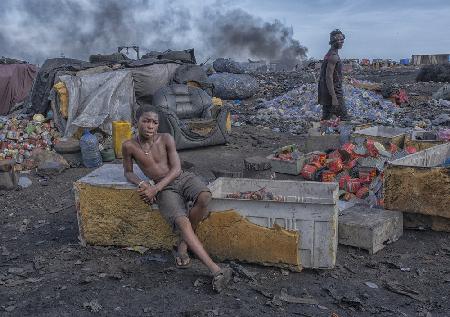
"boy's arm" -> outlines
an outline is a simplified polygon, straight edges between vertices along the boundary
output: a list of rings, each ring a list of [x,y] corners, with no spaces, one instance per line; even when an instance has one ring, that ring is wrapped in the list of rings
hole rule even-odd
[[[338,105],[338,102],[336,94],[334,88],[333,76],[334,70],[338,60],[336,56],[334,55],[328,59],[328,62],[326,70],[326,83],[328,90],[328,91],[332,98],[332,105],[334,106]]]
[[[139,185],[142,181],[133,171],[133,164],[132,155],[130,147],[131,146],[130,141],[125,141],[122,145],[123,165],[125,178],[130,182],[136,185]]]

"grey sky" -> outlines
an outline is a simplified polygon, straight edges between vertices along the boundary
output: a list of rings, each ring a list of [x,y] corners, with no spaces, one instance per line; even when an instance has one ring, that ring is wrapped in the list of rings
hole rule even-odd
[[[277,19],[293,30],[293,38],[308,48],[308,57],[322,58],[328,48],[328,33],[335,28],[341,29],[346,35],[346,42],[341,53],[341,57],[370,58],[389,58],[398,59],[416,54],[450,53],[450,0],[409,1],[383,0],[374,1],[364,0],[357,1],[343,0],[338,1],[324,0],[311,1],[301,0],[202,0],[177,0],[171,1],[159,0],[0,0],[0,55],[22,58],[40,63],[47,57],[56,57],[63,53],[69,57],[87,59],[89,54],[114,52],[117,46],[136,44],[142,47],[157,50],[195,48],[200,61],[208,56],[224,52],[225,57],[232,57],[229,50],[217,49],[218,39],[217,27],[223,20],[240,25],[233,17],[235,13],[242,18],[246,16],[233,9],[241,9],[253,16],[249,21],[256,24],[266,22],[272,23]],[[249,50],[243,49],[238,54],[244,55]],[[104,14],[99,16],[100,8]],[[111,4],[116,9],[111,11]],[[120,21],[118,28],[116,21]]]
[[[298,0],[275,1],[271,0],[243,0],[240,5],[243,9],[267,19],[279,19],[286,24],[292,26],[294,31],[294,37],[309,49],[309,56],[319,58],[323,56],[328,48],[328,33],[335,28],[339,28],[346,34],[346,42],[340,56],[347,57],[390,58],[399,59],[403,57],[409,57],[413,54],[427,54],[450,53],[450,0],[440,0],[418,1],[379,0],[375,1],[363,0],[354,1],[346,0],[335,1],[327,0],[312,1]]]

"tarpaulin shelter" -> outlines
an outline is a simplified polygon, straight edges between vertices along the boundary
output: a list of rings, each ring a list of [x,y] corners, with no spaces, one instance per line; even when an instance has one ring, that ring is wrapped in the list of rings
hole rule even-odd
[[[166,115],[163,120],[168,132],[174,135],[179,149],[226,143],[226,129],[225,124],[228,117],[227,107],[224,106],[211,111],[212,103],[210,95],[200,88],[210,87],[205,70],[200,66],[194,64],[193,50],[181,52],[192,59],[191,64],[179,58],[168,59],[150,57],[138,60],[125,60],[118,63],[103,62],[94,64],[70,59],[52,59],[45,62],[33,88],[31,111],[45,113],[51,108],[54,114],[54,121],[59,130],[64,132],[65,138],[77,135],[81,128],[97,128],[111,136],[111,123],[116,120],[133,121],[135,111],[138,105],[153,104],[160,106]],[[182,116],[171,108],[184,107],[190,105],[189,111]],[[196,111],[206,107],[209,111]]]
[[[29,64],[0,64],[0,115],[4,115],[8,113],[12,106],[23,101],[29,94],[34,80],[37,74],[38,69],[37,66]]]
[[[51,89],[53,88],[55,77],[58,72],[74,72],[94,67],[95,65],[84,61],[66,58],[55,58],[51,59],[47,59],[39,70],[31,94],[31,112],[44,114],[49,110],[50,104],[49,98]]]
[[[120,70],[80,76],[63,75],[59,78],[66,88],[69,96],[68,115],[64,135],[65,137],[69,137],[76,133],[79,128],[99,128],[107,134],[112,135],[112,121],[119,121],[123,120],[131,122],[135,103],[134,96],[132,75],[129,70]]]

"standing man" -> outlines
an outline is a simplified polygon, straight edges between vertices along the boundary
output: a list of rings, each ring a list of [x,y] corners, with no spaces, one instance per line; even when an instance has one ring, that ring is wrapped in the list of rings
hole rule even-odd
[[[192,173],[181,170],[181,166],[174,139],[169,133],[157,133],[159,122],[159,117],[157,108],[150,106],[141,106],[136,113],[138,135],[134,138],[123,143],[122,147],[124,174],[127,180],[138,186],[137,190],[144,201],[149,204],[156,201],[163,217],[180,236],[175,259],[175,263],[178,268],[186,268],[190,266],[190,259],[188,253],[188,248],[207,266],[213,276],[213,289],[219,292],[226,287],[232,277],[232,271],[228,268],[220,268],[210,257],[194,232],[199,222],[208,215],[208,204],[211,198],[211,194],[209,190],[197,176]],[[155,183],[153,184],[140,179],[133,171],[133,159],[145,175]],[[189,210],[185,209],[188,201],[193,202],[193,207]]]
[[[322,120],[329,120],[333,114],[340,118],[342,120],[349,120],[343,95],[343,86],[342,63],[337,51],[343,47],[345,36],[339,29],[336,29],[330,33],[330,39],[329,43],[331,47],[325,56],[321,68],[320,77],[318,87],[318,103],[323,106]]]

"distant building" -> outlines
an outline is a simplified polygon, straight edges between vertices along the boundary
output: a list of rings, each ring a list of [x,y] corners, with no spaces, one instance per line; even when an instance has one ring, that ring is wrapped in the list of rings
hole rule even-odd
[[[411,64],[416,65],[420,65],[441,64],[448,64],[450,59],[450,54],[437,54],[433,55],[412,55],[411,62]]]

